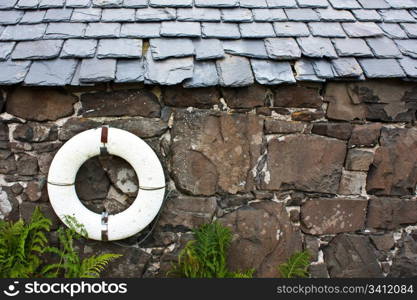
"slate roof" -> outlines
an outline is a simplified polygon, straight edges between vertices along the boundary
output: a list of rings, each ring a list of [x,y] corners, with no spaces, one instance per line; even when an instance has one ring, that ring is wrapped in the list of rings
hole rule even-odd
[[[230,86],[245,86],[256,82],[267,85],[305,81],[321,81],[343,79],[363,80],[367,78],[402,78],[406,80],[417,79],[417,0],[0,0],[0,85],[19,84],[42,86],[80,85],[101,82],[141,82],[164,85],[182,84],[186,87],[198,87],[215,85]]]

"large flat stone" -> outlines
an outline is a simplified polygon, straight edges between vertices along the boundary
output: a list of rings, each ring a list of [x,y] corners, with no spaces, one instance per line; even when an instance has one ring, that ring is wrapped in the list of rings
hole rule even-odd
[[[224,58],[216,61],[218,74],[220,81],[220,85],[225,86],[236,87],[247,86],[253,84],[254,80],[251,67],[250,62],[247,58],[237,56],[227,55]]]

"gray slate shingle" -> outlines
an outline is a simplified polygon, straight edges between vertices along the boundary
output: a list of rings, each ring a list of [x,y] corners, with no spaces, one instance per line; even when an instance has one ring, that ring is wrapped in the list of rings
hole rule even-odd
[[[312,63],[312,60],[303,58],[304,59],[297,60],[294,66],[294,68],[296,72],[296,77],[295,75],[296,80],[304,81],[323,82],[326,80],[321,78],[317,76]]]
[[[387,37],[394,39],[404,39],[408,37],[406,32],[400,27],[400,25],[393,23],[382,23],[378,24],[380,27],[384,32]]]
[[[283,9],[252,9],[252,12],[254,21],[259,22],[269,22],[282,21],[286,21],[287,17]]]
[[[368,44],[377,58],[397,58],[402,56],[395,43],[390,39],[386,37],[380,37],[376,38],[370,38],[366,40]]]
[[[355,58],[340,58],[332,60],[332,64],[337,76],[342,77],[359,77],[363,75],[363,72],[359,64],[356,60]]]
[[[126,39],[120,38],[118,39],[103,39],[99,41],[96,57],[100,58],[138,58],[142,57],[142,39]]]
[[[243,23],[239,24],[239,28],[242,36],[244,38],[260,38],[275,37],[276,35],[273,26],[269,23],[253,22],[255,23]]]
[[[50,8],[52,9],[48,9],[44,17],[44,22],[60,22],[69,21],[73,12],[73,8]]]
[[[105,59],[89,58],[87,59],[83,59],[81,63],[79,79],[81,83],[88,83],[105,82],[113,80],[115,78],[116,66],[116,59]]]
[[[191,39],[165,38],[161,38],[157,39],[150,39],[150,49],[152,53],[153,60],[162,60],[167,58],[176,57],[181,57],[192,56],[195,52],[193,43]]]
[[[220,11],[219,9],[207,8],[197,8],[193,7],[195,8],[181,8],[177,9],[177,20],[182,21],[200,21],[204,22],[204,21],[208,22],[212,21],[216,22],[221,20],[221,16]]]
[[[417,38],[417,24],[401,24],[402,28],[406,31],[407,35],[411,38]]]
[[[254,74],[256,80],[259,84],[270,85],[276,85],[284,83],[294,83],[295,80],[291,66],[288,62],[279,62],[267,60],[251,59],[251,64]]]
[[[5,85],[10,85],[20,83],[24,80],[32,62],[30,61],[14,61],[8,60],[6,61],[0,61],[0,69],[2,70],[0,73],[0,84]]]
[[[211,61],[199,61],[194,64],[194,66],[192,78],[185,80],[183,86],[187,88],[199,88],[206,87],[215,86],[219,84],[219,78],[217,73],[216,64]]]
[[[0,9],[9,9],[14,8],[14,7],[18,0],[2,0],[0,3]]]
[[[120,37],[125,38],[123,37],[136,38],[156,38],[160,36],[160,30],[161,24],[159,23],[139,23],[141,24],[133,23],[127,23],[122,25],[120,33]]]
[[[195,55],[197,60],[203,60],[216,59],[224,57],[224,53],[223,44],[220,40],[216,39],[197,39],[193,41],[193,42],[195,50]]]
[[[379,9],[390,8],[390,5],[384,0],[358,0],[358,1],[362,6],[363,7],[367,9]]]
[[[92,0],[93,6],[94,7],[121,7],[123,2],[123,0]]]
[[[192,7],[193,5],[193,0],[168,0],[170,1],[164,0],[149,0],[149,5],[152,7]]]
[[[325,25],[322,24],[324,23],[318,22],[309,22],[308,25],[313,36],[326,37],[345,37],[346,35],[340,24],[336,22],[330,22]]]
[[[147,22],[158,21],[156,22],[164,21],[175,20],[176,16],[176,10],[171,8],[144,8],[142,9],[137,9],[136,14],[136,20],[138,21]]]
[[[77,8],[75,9],[74,9],[71,17],[71,21],[74,22],[96,22],[100,21],[102,12],[102,8]]]
[[[250,85],[254,83],[254,79],[249,59],[244,57],[234,56],[226,54],[224,58],[216,61],[217,72],[219,76],[219,82],[221,86],[225,86],[236,87],[246,86]]]
[[[17,44],[11,56],[13,60],[19,59],[20,60],[25,60],[30,59],[34,60],[49,59],[53,58],[58,57],[63,45],[64,40],[41,40],[37,41],[25,41],[17,43]]]
[[[65,41],[63,48],[61,52],[60,57],[65,58],[91,58],[95,56],[97,45],[97,40],[93,39],[70,39]]]
[[[398,60],[405,73],[409,76],[415,78],[417,78],[417,59],[414,59],[409,57],[405,57],[403,58]]]
[[[405,76],[404,72],[399,64],[396,59],[384,59],[370,58],[368,59],[360,59],[359,62],[365,74],[369,78],[400,78]]]
[[[357,38],[337,38],[332,40],[335,48],[338,55],[342,57],[350,56],[359,57],[372,57],[373,55],[372,51],[371,50],[365,41],[365,40]]]
[[[285,12],[287,16],[289,21],[319,21],[320,17],[319,16],[313,9],[309,8],[299,8],[295,9],[285,9]]]
[[[372,22],[358,22],[354,23],[343,23],[342,25],[347,34],[351,37],[368,37],[379,36],[383,35],[383,31],[381,30],[379,26]]]
[[[26,85],[47,86],[64,86],[70,84],[75,72],[78,62],[77,60],[73,59],[58,59],[60,58],[52,60],[38,61],[33,62],[27,75],[24,81]]]
[[[274,28],[275,32],[278,37],[305,37],[310,35],[310,33],[306,24],[298,22],[275,22],[274,24]]]
[[[329,0],[330,3],[334,8],[339,9],[352,9],[361,8],[361,5],[355,0]]]
[[[200,7],[217,7],[221,8],[226,7],[238,7],[239,5],[239,1],[237,0],[195,0],[195,6]]]
[[[329,38],[313,37],[301,37],[296,39],[299,45],[303,55],[310,57],[316,57],[320,58],[324,57],[335,58],[337,57],[335,50]]]
[[[66,7],[82,8],[89,7],[91,3],[91,0],[66,0]],[[128,0],[124,0],[126,1]]]
[[[225,52],[234,55],[242,56],[261,59],[268,59],[268,54],[267,54],[264,42],[261,40],[234,40],[230,41],[223,41],[223,45]]]
[[[22,9],[35,9],[37,8],[39,4],[39,0],[19,0],[15,6],[15,8]]]
[[[358,21],[366,22],[370,22],[374,21],[378,22],[382,20],[382,18],[380,14],[375,10],[363,9],[359,9],[361,10],[354,10],[352,11],[355,17]]]
[[[45,10],[28,10],[30,11],[26,11],[23,17],[20,21],[19,24],[33,24],[42,23],[46,12]]]
[[[415,58],[417,58],[417,41],[415,40],[396,40],[396,44],[397,44],[400,51],[405,55]]]
[[[237,8],[233,9],[222,9],[221,12],[221,18],[223,22],[252,22],[253,18],[252,12],[250,9],[242,8]]]
[[[0,61],[7,60],[13,49],[15,45],[15,43],[13,42],[0,42]]]
[[[101,21],[104,22],[133,22],[135,19],[135,11],[134,9],[124,8],[110,8],[106,9],[103,9],[102,14]]]
[[[202,29],[202,37],[207,38],[233,39],[238,39],[241,37],[238,25],[237,24],[227,23],[209,23],[205,22],[207,23],[201,23]]]
[[[384,22],[391,23],[406,22],[410,22],[415,23],[417,20],[406,10],[396,10],[391,9],[387,10],[379,10],[379,14],[383,17]]]
[[[120,33],[121,24],[119,23],[89,23],[85,31],[85,37],[92,38],[109,38],[118,37]]]
[[[264,41],[267,52],[270,58],[279,60],[286,59],[296,59],[301,57],[301,51],[296,41],[292,38],[269,38]]]
[[[123,5],[124,7],[135,8],[144,8],[148,6],[148,0],[124,0]]]
[[[12,10],[0,10],[0,25],[4,25],[17,24],[23,16],[24,15],[24,11]]]
[[[181,22],[169,21],[167,22],[162,22],[160,31],[160,35],[164,37],[200,37],[201,35],[201,28],[199,23],[197,22]]]
[[[50,23],[47,28],[45,35],[45,38],[54,39],[80,38],[82,38],[84,35],[87,25],[88,24],[82,23]]]
[[[144,63],[142,59],[118,59],[117,64],[116,75],[115,82],[121,83],[134,82],[144,82],[144,75],[145,71],[144,67]]]

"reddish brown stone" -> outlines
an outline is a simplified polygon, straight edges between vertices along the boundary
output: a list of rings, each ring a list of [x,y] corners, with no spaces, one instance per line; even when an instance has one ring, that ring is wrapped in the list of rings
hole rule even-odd
[[[29,201],[37,201],[41,198],[42,194],[42,185],[38,182],[29,182],[25,190],[25,193]]]
[[[283,133],[281,134],[296,133],[302,133],[306,131],[309,126],[305,123],[294,121],[287,121],[271,119],[266,119],[265,122],[265,133],[270,134],[278,134]]]
[[[359,102],[352,98],[348,90],[347,84],[343,83],[328,83],[326,87],[324,99],[329,103],[327,111],[327,116],[329,119],[349,121],[354,120],[366,120],[366,105]]]
[[[316,134],[335,138],[343,140],[347,140],[350,138],[352,131],[352,125],[349,123],[315,123],[312,129],[312,133]]]
[[[368,194],[398,196],[411,195],[415,194],[417,179],[417,128],[405,129],[396,128],[394,129],[383,128],[380,140],[380,146],[376,151],[374,160],[369,169],[367,180],[367,190]]]
[[[58,139],[58,133],[56,125],[49,124],[29,123],[24,124],[18,124],[13,132],[13,138],[19,141],[26,142],[39,142],[52,141]]]
[[[267,161],[267,170],[264,176],[262,187],[266,189],[278,190],[281,189],[295,189],[305,191],[328,193],[336,194],[337,192],[341,175],[346,152],[346,143],[342,141],[319,136],[309,135],[294,135],[271,140],[268,144]]]
[[[9,139],[9,129],[6,123],[4,123],[0,121],[0,141],[8,141]]]
[[[371,198],[368,210],[367,226],[372,228],[381,229],[394,229],[398,227],[402,224],[413,224],[417,222],[417,199],[411,199],[409,200],[397,198],[388,198],[385,197],[381,198]]]
[[[17,165],[17,172],[19,175],[28,176],[37,175],[38,171],[38,162],[36,157],[30,155],[25,154],[21,155],[18,157],[16,165]]]
[[[170,106],[177,107],[185,107],[210,108],[214,105],[220,103],[220,99],[221,97],[219,89],[215,87],[205,88],[186,89],[180,86],[176,86],[172,87],[165,87],[163,90],[163,100],[165,104]]]
[[[11,114],[27,120],[42,121],[55,120],[72,115],[74,112],[73,104],[77,101],[77,98],[60,89],[43,89],[37,88],[19,87],[9,94],[6,104],[6,111]]]
[[[307,122],[314,121],[320,119],[324,117],[324,112],[320,111],[314,111],[314,112],[306,110],[302,110],[304,111],[297,111],[292,113],[291,116],[292,120],[297,121],[302,121]]]
[[[301,85],[297,85],[279,86],[273,90],[274,96],[274,106],[283,107],[308,108],[317,108],[321,107],[323,99],[320,93],[321,85]]]
[[[370,164],[373,162],[374,154],[372,151],[364,149],[355,148],[348,150],[348,153],[346,161],[346,166],[345,166],[347,170],[356,171],[366,171],[366,173],[369,169]]]
[[[372,123],[374,124],[356,125],[354,126],[351,137],[349,141],[349,146],[367,146],[371,147],[377,144],[380,136],[382,125],[379,123]]]
[[[152,118],[130,118],[126,119],[115,120],[108,123],[112,127],[122,129],[130,132],[142,138],[149,138],[162,135],[168,128],[168,124],[160,119]]]
[[[123,91],[102,92],[83,94],[81,97],[82,108],[80,113],[85,117],[98,117],[127,116],[160,117],[161,107],[156,96],[152,93],[146,90],[121,90]]]
[[[98,122],[89,119],[83,118],[69,118],[62,127],[59,132],[59,140],[64,141],[68,140],[75,135],[83,131],[99,127],[101,124]]]
[[[223,97],[227,104],[231,108],[251,108],[263,106],[265,105],[267,95],[267,91],[264,86],[256,85],[252,85],[252,86],[236,88],[222,88],[222,93]]]
[[[394,247],[395,243],[395,241],[392,233],[386,233],[388,234],[376,235],[372,235],[371,238],[372,241],[378,250],[384,251],[388,251]]]
[[[269,201],[265,201],[241,208],[219,219],[222,224],[231,228],[234,236],[229,252],[228,263],[232,271],[238,271],[247,270],[252,268],[256,269],[255,277],[277,277],[277,266],[287,260],[290,256],[296,252],[301,251],[302,246],[301,235],[298,229],[292,225],[289,219],[285,208],[282,204]]]
[[[345,199],[339,198],[335,199],[327,198],[321,198],[319,199],[310,199],[301,206],[301,222],[303,232],[314,235],[331,234],[335,234],[345,232],[353,232],[364,228],[368,201],[364,199]]]

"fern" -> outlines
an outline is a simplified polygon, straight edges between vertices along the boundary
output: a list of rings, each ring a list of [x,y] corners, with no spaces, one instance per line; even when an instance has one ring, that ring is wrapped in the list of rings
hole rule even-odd
[[[123,255],[115,254],[102,254],[104,255],[96,256],[92,256],[83,260],[78,271],[79,272],[77,277],[84,278],[97,278],[99,277],[101,272],[104,270],[108,263],[117,258],[121,257]]]
[[[41,256],[43,254],[48,243],[45,233],[50,231],[51,221],[43,216],[39,208],[36,207],[30,221],[26,224],[22,219],[14,223],[10,222],[0,221],[0,278],[28,278],[38,276],[38,271],[42,263]]]
[[[238,278],[249,278],[253,275],[253,270],[241,273],[234,273],[229,271],[227,267],[227,252],[231,242],[232,236],[231,230],[215,222],[215,223],[203,225],[193,231],[195,239],[187,243],[183,250],[179,254],[177,264],[173,265],[172,269],[169,273],[182,277],[191,278],[223,278],[227,277]]]
[[[277,267],[282,278],[305,278],[309,277],[308,269],[311,260],[311,256],[308,251],[301,251],[303,252],[298,252],[292,255],[286,262]]]

